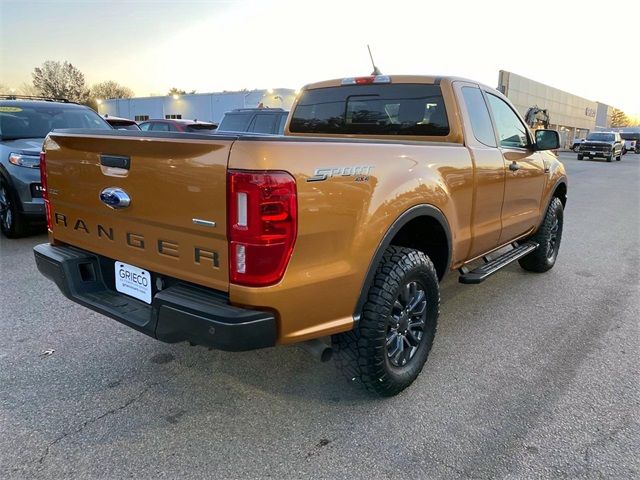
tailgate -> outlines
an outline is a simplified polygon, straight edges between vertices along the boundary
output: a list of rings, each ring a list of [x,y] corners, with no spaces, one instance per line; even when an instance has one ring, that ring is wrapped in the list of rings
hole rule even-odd
[[[111,132],[107,134],[52,132],[45,144],[47,175],[54,239],[104,256],[155,272],[224,291],[228,290],[226,219],[226,173],[229,151],[235,138],[182,134],[154,134],[135,132]],[[131,199],[128,208],[110,208],[99,198],[102,191],[111,187],[122,190]]]

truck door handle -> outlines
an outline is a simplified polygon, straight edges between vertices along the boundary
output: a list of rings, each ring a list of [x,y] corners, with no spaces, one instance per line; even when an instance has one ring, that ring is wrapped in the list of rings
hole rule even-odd
[[[509,165],[509,169],[512,171],[516,171],[520,169],[521,168],[519,164],[518,164],[514,161]]]
[[[128,170],[130,167],[130,157],[126,156],[110,155],[100,155],[100,162],[102,166],[119,168]]]

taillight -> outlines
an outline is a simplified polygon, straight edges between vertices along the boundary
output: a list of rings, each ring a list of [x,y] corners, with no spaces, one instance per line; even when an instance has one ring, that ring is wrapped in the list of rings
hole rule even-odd
[[[295,180],[289,173],[280,171],[260,171],[230,170],[228,174],[227,193],[230,282],[248,286],[265,286],[277,283],[283,276],[292,253],[297,233],[297,197]]]
[[[46,152],[40,152],[40,161],[39,165],[41,180],[42,191],[42,195],[44,200],[47,223],[47,230],[52,231],[51,209],[48,194],[48,187],[46,165]]]

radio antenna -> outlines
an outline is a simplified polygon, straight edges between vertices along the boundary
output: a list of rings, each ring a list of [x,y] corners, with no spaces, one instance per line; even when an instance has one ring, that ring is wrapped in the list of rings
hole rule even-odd
[[[368,44],[367,47],[371,61],[373,67],[373,71],[371,75],[381,75],[381,72],[375,64],[371,51],[370,47]]]

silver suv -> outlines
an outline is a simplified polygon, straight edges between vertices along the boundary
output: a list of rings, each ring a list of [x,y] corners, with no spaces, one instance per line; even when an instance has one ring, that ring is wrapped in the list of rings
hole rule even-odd
[[[13,238],[28,234],[33,227],[45,225],[46,220],[44,202],[42,196],[39,166],[39,158],[44,138],[53,129],[84,128],[111,130],[111,126],[93,110],[87,107],[64,100],[38,97],[0,96],[0,229],[5,236]]]

